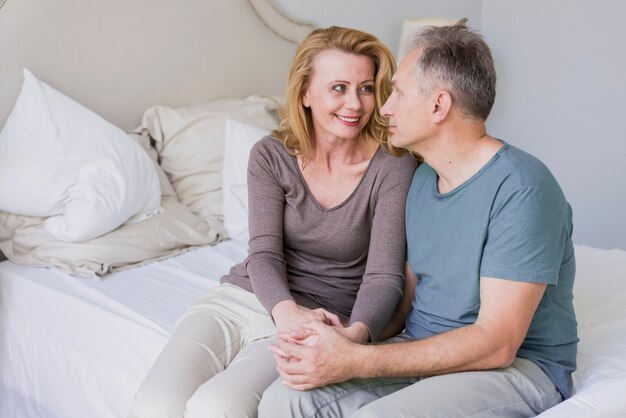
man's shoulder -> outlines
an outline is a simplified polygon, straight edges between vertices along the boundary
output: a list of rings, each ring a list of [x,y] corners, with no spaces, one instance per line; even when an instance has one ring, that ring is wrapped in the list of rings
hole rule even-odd
[[[552,212],[557,217],[565,219],[571,219],[571,208],[561,188],[556,179],[545,164],[536,157],[511,145],[501,154],[500,181],[496,190],[492,211],[499,213],[514,213],[513,218],[519,218],[521,212],[535,213],[541,212],[547,219]],[[507,211],[501,211],[506,206]]]
[[[437,175],[435,171],[428,163],[424,162],[421,162],[417,167],[415,171],[415,176],[416,180],[421,180],[426,178],[430,178]]]
[[[558,185],[553,175],[547,166],[538,158],[533,155],[514,146],[509,145],[500,153],[501,162],[500,166],[502,170],[500,174],[511,187],[521,188],[530,187],[553,187]]]

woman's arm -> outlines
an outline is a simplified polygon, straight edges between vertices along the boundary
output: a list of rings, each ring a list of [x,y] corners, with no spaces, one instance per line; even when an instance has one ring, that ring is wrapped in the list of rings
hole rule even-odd
[[[405,264],[404,285],[403,296],[398,306],[391,319],[380,334],[379,340],[383,341],[396,335],[404,330],[405,326],[405,322],[412,307],[412,302],[415,295],[415,290],[418,279],[412,272],[408,260]]]
[[[279,160],[272,139],[267,138],[260,141],[252,149],[248,166],[249,230],[249,251],[246,266],[253,290],[258,299],[272,317],[279,331],[289,331],[308,321],[318,320],[329,325],[342,326],[338,316],[321,309],[311,310],[297,305],[291,293],[287,278],[286,264],[283,246],[283,215],[286,203],[283,186],[280,181],[278,173]]]
[[[274,139],[265,138],[254,145],[251,151],[248,166],[248,207],[249,237],[248,256],[246,260],[246,267],[254,293],[267,311],[271,313],[276,304],[283,301],[294,301],[289,289],[287,278],[285,257],[283,249],[283,217],[285,202],[284,192],[277,175],[278,169],[278,162],[271,143]]]
[[[370,241],[366,266],[361,285],[359,289],[350,319],[350,324],[361,322],[368,328],[370,340],[377,341],[382,330],[390,320],[402,296],[403,280],[403,270],[406,250],[405,227],[405,206],[408,189],[417,163],[409,156],[403,157],[387,157],[380,174],[382,180],[378,189],[374,191],[377,195],[371,227]]]

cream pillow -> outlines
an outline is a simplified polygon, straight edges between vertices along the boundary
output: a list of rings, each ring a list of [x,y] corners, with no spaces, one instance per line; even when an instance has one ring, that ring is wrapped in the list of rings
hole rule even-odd
[[[249,237],[248,232],[248,204],[247,181],[247,170],[249,157],[253,144],[271,133],[267,130],[232,120],[226,120],[223,172],[223,201],[224,225],[229,237],[247,241]]]
[[[0,250],[12,261],[19,264],[38,267],[54,267],[73,275],[89,278],[98,278],[110,272],[171,256],[195,247],[214,243],[218,238],[217,233],[205,222],[192,213],[189,208],[183,205],[173,196],[164,196],[162,202],[162,211],[149,219],[138,223],[126,224],[102,236],[78,243],[70,243],[59,241],[46,231],[43,218],[23,216],[0,211]]]
[[[50,234],[61,241],[74,242],[91,239],[111,231],[127,221],[140,221],[158,212],[161,196],[158,178],[153,164],[143,150],[121,130],[86,108],[41,81],[25,69],[22,90],[0,136],[0,210],[28,216],[48,217],[44,225]]]
[[[280,102],[275,98],[253,96],[246,99],[218,99],[198,106],[182,108],[175,108],[156,106],[147,110],[143,118],[143,126],[156,142],[155,147],[159,154],[161,166],[168,176],[181,202],[190,207],[192,211],[211,224],[221,223],[223,218],[222,179],[222,167],[224,151],[225,123],[226,119],[231,119],[257,126],[268,131],[277,128],[276,110]]]

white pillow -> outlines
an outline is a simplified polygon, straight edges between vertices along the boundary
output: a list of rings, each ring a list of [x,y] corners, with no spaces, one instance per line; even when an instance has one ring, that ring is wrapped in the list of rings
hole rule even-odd
[[[155,141],[160,163],[176,191],[179,200],[203,219],[211,224],[221,226],[223,202],[222,193],[222,167],[224,152],[225,120],[231,119],[261,127],[268,130],[275,129],[278,125],[276,110],[280,103],[279,99],[267,96],[252,96],[245,99],[226,98],[213,100],[200,105],[183,108],[173,108],[162,106],[155,106],[145,111],[142,125]]]
[[[224,225],[230,237],[248,241],[248,208],[247,173],[248,161],[251,149],[255,143],[271,133],[267,130],[232,120],[227,120],[225,127],[224,161],[222,177],[223,183],[223,201]]]
[[[21,92],[0,136],[0,210],[22,215],[47,217],[46,228],[50,234],[61,241],[74,242],[91,239],[111,231],[126,222],[143,220],[158,211],[161,197],[158,177],[152,162],[140,146],[121,130],[86,108],[39,80],[24,68],[24,81]]]

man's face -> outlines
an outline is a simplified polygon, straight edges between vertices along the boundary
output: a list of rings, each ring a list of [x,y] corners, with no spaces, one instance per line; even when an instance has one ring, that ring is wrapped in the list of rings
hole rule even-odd
[[[414,75],[416,61],[421,54],[421,50],[413,50],[404,57],[392,79],[393,90],[390,96],[381,109],[381,113],[389,119],[390,142],[396,147],[408,149],[419,153],[420,143],[429,137],[430,130],[432,126],[430,101],[427,96],[421,94],[417,81]]]

